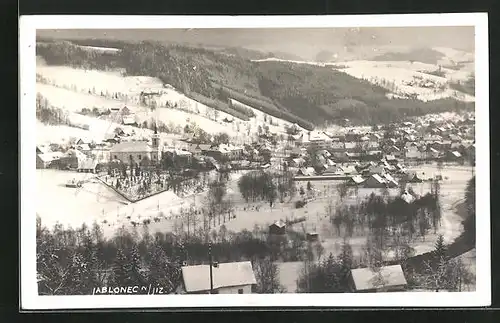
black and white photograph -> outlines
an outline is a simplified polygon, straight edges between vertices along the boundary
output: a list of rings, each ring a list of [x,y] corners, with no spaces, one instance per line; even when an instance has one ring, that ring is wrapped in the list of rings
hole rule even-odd
[[[21,306],[30,309],[53,309],[135,307],[306,306],[476,306],[490,303],[488,61],[487,14],[379,15],[375,16],[223,17],[29,16],[21,18],[21,210]]]

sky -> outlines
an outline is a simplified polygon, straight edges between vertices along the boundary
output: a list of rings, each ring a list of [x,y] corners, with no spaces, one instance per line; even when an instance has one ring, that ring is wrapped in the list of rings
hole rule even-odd
[[[38,36],[60,38],[109,38],[129,41],[150,40],[210,46],[236,46],[268,52],[279,51],[293,54],[306,59],[312,59],[321,51],[329,51],[335,53],[350,52],[363,53],[375,50],[401,50],[425,47],[447,47],[461,50],[472,51],[474,47],[474,27],[458,26],[456,27],[400,27],[356,28],[331,28],[235,29],[167,29],[146,30],[142,29],[128,30],[121,29],[105,30],[92,29],[80,30],[38,30]]]

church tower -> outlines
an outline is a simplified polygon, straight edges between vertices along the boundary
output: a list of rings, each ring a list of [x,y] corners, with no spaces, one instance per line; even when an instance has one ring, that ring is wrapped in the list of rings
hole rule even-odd
[[[154,155],[154,160],[157,161],[159,160],[161,156],[159,155],[161,154],[160,147],[160,137],[157,130],[157,126],[155,122],[154,130],[154,134],[152,136],[152,146],[153,150],[152,154]]]

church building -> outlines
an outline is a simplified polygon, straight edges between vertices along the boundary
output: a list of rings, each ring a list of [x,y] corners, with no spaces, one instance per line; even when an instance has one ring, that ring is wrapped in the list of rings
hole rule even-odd
[[[111,160],[119,160],[126,164],[130,164],[131,162],[135,164],[142,164],[150,161],[154,163],[160,161],[161,157],[160,137],[156,128],[156,126],[154,132],[151,139],[151,143],[143,141],[127,142],[122,142],[115,145],[111,148],[110,152],[110,156]]]

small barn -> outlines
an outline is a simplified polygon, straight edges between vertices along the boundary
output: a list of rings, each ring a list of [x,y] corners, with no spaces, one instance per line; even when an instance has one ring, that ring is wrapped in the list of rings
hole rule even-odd
[[[269,234],[274,235],[284,235],[286,232],[286,223],[281,220],[275,222],[269,226]]]
[[[387,292],[398,292],[406,290],[407,286],[407,282],[402,269],[401,265],[393,265],[391,266],[386,266],[375,269],[369,268],[362,268],[352,269],[350,273],[349,285],[351,292],[364,293]]]

